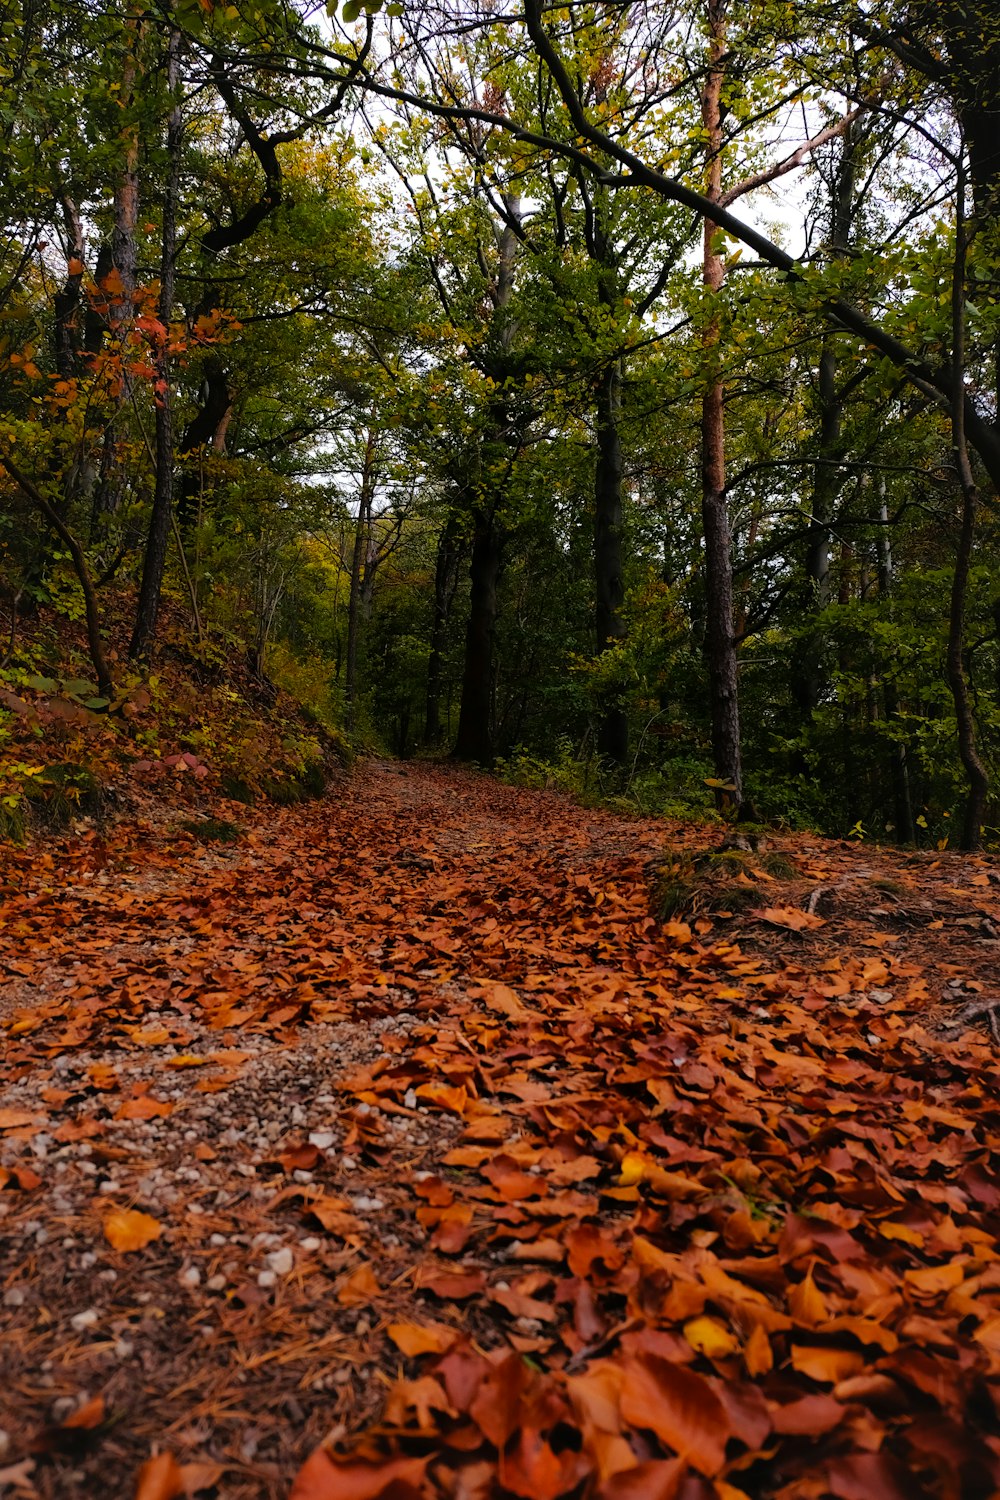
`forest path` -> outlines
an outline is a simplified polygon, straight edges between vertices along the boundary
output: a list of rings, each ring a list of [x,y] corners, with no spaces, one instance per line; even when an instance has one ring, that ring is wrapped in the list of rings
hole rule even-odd
[[[294,1500],[370,1496],[687,1497],[795,1494],[984,1496],[1000,1488],[999,1054],[981,1030],[945,1037],[934,1023],[943,997],[994,986],[996,863],[898,854],[790,836],[774,840],[795,868],[762,884],[758,911],[660,925],[650,914],[649,860],[711,843],[711,828],[626,820],[448,767],[370,762],[320,804],[251,813],[239,844],[206,848],[167,823],[66,838],[49,853],[13,856],[0,909],[0,961],[7,980],[0,1153],[3,1345],[0,1381],[0,1493],[87,1496],[117,1494],[285,1497],[302,1462]]]

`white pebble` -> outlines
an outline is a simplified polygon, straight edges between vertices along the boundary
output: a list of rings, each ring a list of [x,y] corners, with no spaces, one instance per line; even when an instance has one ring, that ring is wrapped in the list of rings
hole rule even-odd
[[[186,1288],[192,1290],[198,1287],[201,1282],[201,1272],[196,1266],[189,1266],[180,1273],[178,1279],[181,1285]]]
[[[73,1316],[70,1321],[73,1329],[78,1332],[82,1332],[95,1326],[99,1320],[99,1316],[96,1310],[92,1309],[88,1309]]]
[[[308,1137],[308,1142],[321,1150],[325,1150],[334,1144],[335,1137],[333,1132],[324,1130],[311,1132]]]
[[[303,1238],[300,1242],[301,1248],[308,1253],[312,1253],[318,1251],[321,1246],[321,1242],[319,1238],[315,1236],[310,1236]]]
[[[268,1267],[278,1275],[287,1275],[292,1271],[294,1264],[294,1256],[292,1250],[286,1246],[267,1255],[266,1260]]]
[[[257,1285],[263,1289],[268,1289],[274,1286],[277,1281],[277,1274],[272,1270],[262,1270],[257,1277]]]

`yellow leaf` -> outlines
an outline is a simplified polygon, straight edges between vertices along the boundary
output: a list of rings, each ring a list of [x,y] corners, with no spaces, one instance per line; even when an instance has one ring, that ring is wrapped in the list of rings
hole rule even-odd
[[[707,1316],[702,1316],[690,1320],[683,1326],[684,1337],[695,1351],[712,1359],[725,1357],[736,1352],[739,1347],[738,1339],[717,1319]]]

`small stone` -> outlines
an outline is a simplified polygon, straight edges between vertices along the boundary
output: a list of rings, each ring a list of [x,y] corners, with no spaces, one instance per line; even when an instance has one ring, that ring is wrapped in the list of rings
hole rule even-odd
[[[74,1315],[70,1320],[71,1326],[76,1332],[82,1332],[97,1325],[99,1321],[99,1315],[97,1311],[91,1308]]]
[[[212,1233],[209,1238],[209,1244],[214,1247],[219,1248],[227,1244],[228,1240],[225,1235],[218,1233]]]
[[[24,1290],[17,1286],[9,1287],[4,1293],[3,1298],[4,1305],[9,1307],[16,1308],[23,1306],[26,1299],[26,1295]]]
[[[406,1091],[403,1101],[404,1107],[414,1110],[418,1107],[418,1100],[415,1091],[411,1088]]]
[[[268,1267],[278,1275],[283,1276],[287,1275],[292,1271],[294,1264],[294,1256],[292,1250],[286,1246],[267,1255],[266,1260]]]
[[[358,1195],[351,1200],[353,1208],[359,1212],[375,1212],[383,1209],[385,1205],[383,1200],[377,1197],[372,1197],[365,1195]]]
[[[370,1332],[371,1325],[369,1321],[366,1317],[362,1316],[358,1320],[355,1326],[355,1334],[360,1337],[366,1335]]]
[[[115,1342],[113,1351],[117,1359],[122,1360],[130,1358],[134,1352],[134,1345],[128,1340],[124,1338],[120,1338]]]
[[[218,1272],[206,1281],[206,1289],[213,1292],[218,1292],[223,1290],[226,1285],[226,1276]]]
[[[194,1290],[201,1284],[201,1272],[196,1266],[189,1266],[180,1273],[178,1279],[181,1285],[187,1289]]]
[[[326,1150],[334,1144],[335,1137],[333,1132],[325,1130],[319,1130],[310,1133],[308,1137],[308,1142],[321,1150]]]
[[[296,1169],[293,1173],[293,1179],[297,1184],[304,1185],[310,1185],[314,1180],[314,1174],[310,1171],[302,1169]]]
[[[308,1253],[313,1253],[317,1251],[321,1248],[321,1242],[319,1238],[315,1236],[310,1236],[303,1238],[300,1242],[301,1248]]]
[[[274,1287],[278,1279],[276,1273],[271,1269],[259,1271],[257,1278],[257,1282],[258,1286],[265,1290]]]

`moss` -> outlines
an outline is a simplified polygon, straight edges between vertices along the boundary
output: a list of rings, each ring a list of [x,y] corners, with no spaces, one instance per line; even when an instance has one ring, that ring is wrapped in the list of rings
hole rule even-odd
[[[236,842],[245,831],[238,825],[222,819],[206,818],[201,820],[186,820],[181,822],[179,826],[202,842],[218,842],[229,843]]]
[[[48,766],[41,776],[24,786],[24,796],[32,814],[41,824],[52,829],[64,829],[75,817],[84,816],[97,817],[102,812],[103,798],[102,786],[91,769],[81,764],[66,762]]]
[[[19,845],[24,843],[26,832],[25,808],[23,800],[18,800],[12,806],[5,803],[0,803],[0,841]]]
[[[652,906],[657,917],[664,921],[699,913],[738,912],[767,903],[768,895],[761,882],[764,875],[777,879],[793,878],[799,873],[793,863],[781,853],[759,853],[753,849],[723,848],[694,856],[682,851],[667,851],[664,860],[652,870]]]
[[[224,797],[251,806],[257,798],[254,789],[246,780],[234,773],[229,773],[222,775],[219,786]]]

